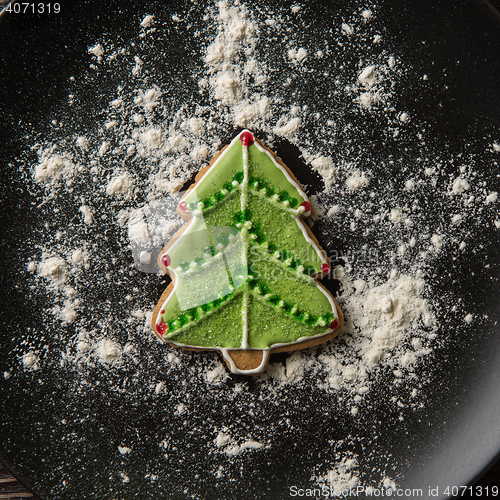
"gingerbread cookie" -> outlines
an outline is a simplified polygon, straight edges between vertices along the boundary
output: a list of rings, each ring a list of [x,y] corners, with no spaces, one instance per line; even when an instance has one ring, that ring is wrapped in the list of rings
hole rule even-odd
[[[179,230],[158,258],[159,266],[172,277],[172,282],[162,295],[152,317],[152,327],[160,339],[178,347],[194,350],[216,350],[221,352],[232,373],[255,375],[265,370],[271,353],[296,350],[317,345],[334,337],[343,327],[342,312],[329,292],[315,280],[330,272],[330,263],[311,232],[301,219],[311,215],[311,207],[306,195],[289,169],[247,131],[243,131],[201,172],[179,203],[178,213],[189,222]]]

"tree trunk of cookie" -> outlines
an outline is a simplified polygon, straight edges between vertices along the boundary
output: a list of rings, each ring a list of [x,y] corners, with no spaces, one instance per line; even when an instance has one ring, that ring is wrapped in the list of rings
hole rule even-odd
[[[222,353],[225,360],[229,368],[233,373],[244,374],[254,374],[254,375],[262,373],[265,369],[267,365],[269,357],[269,350],[250,349],[246,350],[237,349],[231,350],[229,349]]]

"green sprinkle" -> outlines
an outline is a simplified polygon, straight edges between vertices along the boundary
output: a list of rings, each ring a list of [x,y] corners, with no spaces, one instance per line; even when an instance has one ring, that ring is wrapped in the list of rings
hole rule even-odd
[[[244,172],[240,171],[235,174],[233,180],[235,180],[239,183],[241,183],[243,181],[244,177]]]
[[[233,188],[234,190],[234,185],[233,187],[232,183],[228,182],[223,185],[223,188],[229,192],[232,192]]]
[[[199,316],[198,309],[195,307],[188,310],[187,313],[189,316],[193,321],[198,319]]]
[[[328,312],[321,316],[322,321],[323,320],[328,324],[329,324],[333,321],[334,317],[334,316],[332,313]]]
[[[298,309],[293,313],[294,318],[300,321],[302,321],[304,318],[304,312],[302,310]]]
[[[289,201],[289,205],[291,208],[295,208],[297,206],[298,202],[298,200],[296,198],[290,197],[288,201]]]
[[[279,199],[282,203],[283,202],[289,199],[290,197],[289,193],[286,191],[284,190],[279,193]]]
[[[268,252],[273,254],[274,253],[277,251],[277,247],[273,243],[269,243],[268,246]]]
[[[259,282],[257,279],[248,277],[248,286],[252,289],[256,288],[258,286]]]
[[[265,242],[265,237],[263,233],[256,233],[257,236],[255,240],[258,244],[261,244]]]
[[[182,262],[180,265],[181,269],[184,271],[188,271],[190,267],[190,264],[187,262]]]
[[[236,223],[243,223],[244,221],[244,216],[243,212],[239,211],[240,212],[236,212],[233,216],[233,221]]]
[[[222,192],[217,192],[216,194],[215,192],[214,198],[215,198],[217,202],[222,202],[220,201],[224,200],[225,196]]]
[[[272,295],[268,300],[271,304],[276,305],[281,301],[280,297],[276,295]]]
[[[318,318],[316,315],[311,314],[310,313],[308,317],[305,321],[305,322],[308,326],[312,326],[313,325],[317,322]]]

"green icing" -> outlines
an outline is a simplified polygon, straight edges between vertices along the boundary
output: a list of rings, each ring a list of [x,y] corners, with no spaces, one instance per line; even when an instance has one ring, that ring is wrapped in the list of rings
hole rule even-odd
[[[242,146],[240,141],[235,141],[232,145],[225,149],[218,161],[217,167],[206,173],[203,178],[192,191],[188,193],[184,200],[188,203],[207,199],[223,189],[224,184],[233,179],[234,175],[238,172],[243,171],[242,152]]]
[[[313,280],[304,275],[320,271],[322,261],[311,241],[307,239],[295,219],[293,209],[305,199],[268,156],[253,145],[248,148],[248,163],[243,160],[243,148],[237,139],[224,152],[216,165],[184,199],[189,205],[190,210],[195,210],[201,200],[203,209],[194,213],[194,220],[168,252],[177,281],[176,293],[170,295],[159,317],[167,325],[166,338],[180,344],[203,347],[240,348],[244,339],[243,313],[247,313],[247,347],[266,349],[277,343],[295,342],[300,338],[319,335],[325,332],[336,313],[327,297]],[[276,193],[278,200],[272,198]]]
[[[290,197],[297,199],[299,204],[306,200],[304,197],[287,178],[281,169],[277,168],[273,161],[265,152],[262,152],[254,145],[249,148],[249,176],[259,179],[265,179],[269,187],[274,188],[276,195],[283,191],[287,192]]]
[[[203,315],[203,321],[197,322],[190,326],[181,330],[168,335],[168,339],[174,342],[191,346],[210,347],[237,348],[241,346],[243,326],[242,315],[243,295],[240,293],[222,304],[211,314]]]
[[[304,237],[302,230],[294,220],[291,220],[291,216],[289,212],[285,210],[277,210],[276,205],[265,199],[260,198],[255,194],[250,192],[248,198],[248,203],[250,207],[257,207],[252,213],[252,222],[258,225],[264,233],[267,242],[275,245],[279,250],[287,250],[295,259],[299,259],[303,265],[310,265],[314,268],[315,272],[320,272],[322,261],[313,246]]]
[[[302,337],[320,335],[327,329],[323,326],[318,326],[309,328],[301,322],[295,320],[289,315],[281,313],[271,306],[263,302],[256,297],[250,296],[248,307],[249,314],[248,319],[249,328],[248,333],[249,344],[251,347],[265,349],[275,344],[293,342]]]
[[[329,301],[323,293],[319,292],[316,286],[312,285],[307,281],[303,279],[297,279],[297,272],[276,264],[269,255],[261,252],[254,252],[249,260],[249,273],[267,285],[272,294],[278,295],[284,301],[291,304],[297,304],[311,314],[321,315],[331,311],[331,306]]]
[[[204,258],[207,253],[212,255],[211,241],[205,224],[202,219],[193,218],[187,230],[182,235],[182,244],[177,240],[168,252],[171,259],[170,268],[174,269],[184,262],[192,262],[199,258]]]
[[[237,138],[222,154],[218,160],[217,165],[204,175],[203,179],[197,184],[195,189],[188,193],[184,200],[187,204],[200,201],[205,201],[213,197],[219,192],[224,189],[224,185],[229,181],[232,181],[236,174],[243,171],[242,151],[243,147],[240,141]],[[254,144],[248,147],[249,159],[249,176],[266,181],[267,185],[277,194],[283,191],[287,192],[290,198],[294,198],[298,200],[298,204],[302,203],[305,199],[295,186],[288,180],[285,174],[274,162],[265,151],[260,151],[257,145]]]
[[[205,211],[203,215],[205,218],[205,222],[208,227],[217,226],[233,226],[234,222],[233,215],[241,210],[241,201],[239,196],[233,196],[220,203],[216,208]]]

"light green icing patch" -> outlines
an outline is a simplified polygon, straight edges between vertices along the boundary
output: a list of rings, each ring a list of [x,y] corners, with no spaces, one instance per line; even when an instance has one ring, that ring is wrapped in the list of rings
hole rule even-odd
[[[229,276],[223,254],[221,253],[200,267],[188,270],[185,276],[180,275],[178,279],[179,282],[176,291],[177,299],[181,310],[187,310],[216,300],[229,294],[234,290]]]
[[[260,225],[268,243],[272,243],[277,246],[279,250],[285,250],[292,253],[295,259],[299,259],[303,265],[313,265],[315,272],[320,272],[322,262],[314,247],[304,237],[301,227],[296,222],[287,211],[277,209],[275,205],[266,200],[259,197],[253,193],[249,193],[248,201],[252,211],[252,222]]]
[[[219,160],[216,167],[207,172],[193,190],[186,195],[183,200],[187,203],[203,201],[213,197],[217,193],[223,190],[226,183],[231,182],[236,174],[243,171],[242,152],[242,146],[240,141],[236,139],[222,154],[224,158]],[[286,191],[290,197],[297,199],[297,206],[305,200],[304,196],[289,180],[281,168],[277,166],[267,153],[259,150],[258,146],[254,144],[248,148],[249,156],[249,177],[255,177],[261,179],[265,179],[268,185],[278,194],[282,191]]]
[[[191,223],[186,231],[182,235],[182,244],[179,245],[177,240],[168,252],[171,259],[170,269],[175,269],[183,262],[192,262],[199,258],[205,258],[205,253],[211,253],[210,247],[211,243],[210,238],[203,220],[195,218]]]
[[[254,145],[249,148],[249,176],[258,178],[265,179],[269,185],[275,189],[277,195],[282,190],[287,191],[290,196],[297,199],[299,205],[306,199],[287,178],[284,172],[274,164],[274,161],[264,152],[262,152]]]
[[[259,252],[257,255],[253,254],[252,258],[249,259],[249,270],[251,275],[258,278],[269,287],[271,294],[277,295],[286,302],[292,304],[297,304],[308,313],[320,316],[332,310],[330,302],[323,292],[314,284],[307,283],[305,280],[297,279],[297,273],[271,260],[270,256]]]
[[[242,146],[240,140],[236,141],[223,152],[223,161],[220,157],[217,167],[206,173],[201,181],[197,184],[195,189],[188,193],[184,199],[188,203],[195,201],[200,201],[211,197],[217,192],[223,189],[224,184],[231,181],[236,173],[243,170],[242,153]]]
[[[248,307],[249,314],[248,319],[248,341],[250,347],[257,348],[266,349],[274,344],[295,342],[300,338],[307,336],[321,335],[328,329],[321,326],[311,327],[307,327],[301,322],[296,321],[288,315],[281,313],[269,305],[263,302],[258,298],[250,296]]]
[[[191,346],[210,347],[239,348],[241,345],[243,326],[242,313],[243,297],[240,293],[217,308],[213,313],[202,316],[203,320],[197,322],[190,326],[168,336],[169,340],[178,343]]]
[[[299,196],[298,191],[266,154],[259,151],[256,146],[249,146],[247,158],[238,139],[225,151],[214,169],[197,186],[204,186],[199,193],[200,197],[212,195],[236,176],[238,180],[236,187],[219,199],[215,205],[194,213],[195,221],[168,252],[177,281],[176,293],[171,294],[157,320],[166,338],[180,344],[197,347],[239,348],[246,346],[265,349],[277,343],[295,342],[300,338],[319,335],[329,330],[329,324],[337,314],[334,305],[313,280],[303,274],[305,266],[316,272],[320,271],[322,260],[314,243],[305,235],[291,210],[283,203],[257,193],[254,186],[247,185],[252,176],[265,180],[267,187],[270,179],[290,197]],[[243,319],[246,314],[248,319],[246,330]]]

